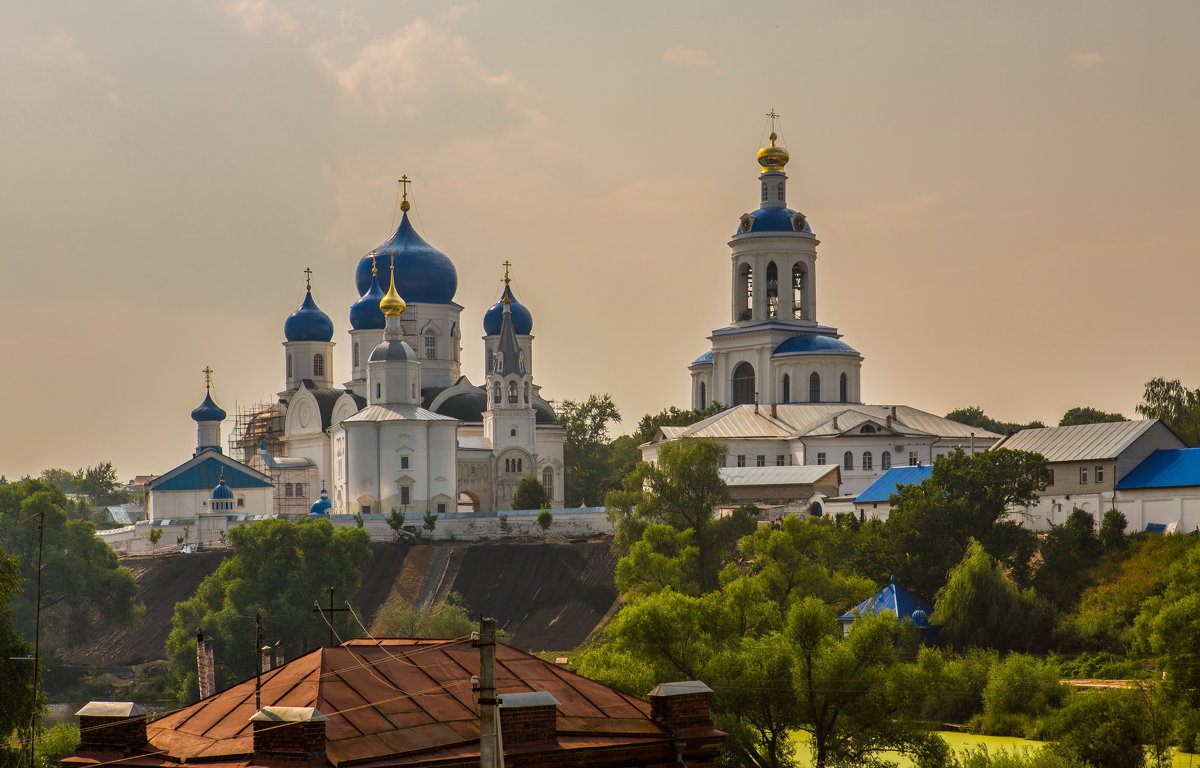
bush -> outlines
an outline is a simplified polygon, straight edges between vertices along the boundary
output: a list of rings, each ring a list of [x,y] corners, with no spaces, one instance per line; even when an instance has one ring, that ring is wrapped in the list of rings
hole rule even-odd
[[[923,648],[918,653],[915,666],[921,680],[919,689],[925,691],[917,707],[916,714],[919,719],[943,723],[964,723],[983,711],[983,690],[987,684],[990,670],[998,663],[998,655],[995,651],[973,650],[959,656],[940,649]]]
[[[1001,749],[991,754],[984,745],[977,748],[965,750],[957,760],[949,764],[949,768],[1093,768],[1074,757],[1051,748],[1043,748],[1036,750],[1026,750],[1016,749],[1009,751]]]
[[[1110,679],[1115,680],[1144,678],[1148,675],[1140,662],[1114,653],[1101,651],[1094,653],[1082,653],[1072,658],[1058,658],[1059,673],[1062,677],[1077,679]]]
[[[1142,745],[1148,713],[1138,693],[1124,691],[1114,691],[1103,693],[1090,693],[1074,696],[1066,706],[1047,719],[1046,734],[1054,739],[1058,750],[1090,764],[1107,768],[1144,768],[1146,761],[1145,751]]]
[[[40,733],[34,747],[35,755],[35,765],[41,768],[54,768],[60,764],[61,760],[73,754],[80,743],[80,732],[78,726],[73,723],[58,723]]]
[[[973,718],[969,724],[970,730],[990,735],[1025,736],[1032,733],[1037,726],[1037,719],[1061,705],[1065,699],[1069,689],[1060,683],[1057,665],[1053,662],[1022,654],[1011,654],[991,668],[982,696],[984,713]]]

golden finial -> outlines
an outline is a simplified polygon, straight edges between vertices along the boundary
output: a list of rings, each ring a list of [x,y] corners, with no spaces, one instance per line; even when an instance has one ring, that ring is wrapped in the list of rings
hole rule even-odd
[[[306,275],[306,290],[311,292],[311,278],[312,272],[311,268],[307,268],[303,271]]]
[[[406,307],[406,303],[398,293],[395,286],[394,271],[394,263],[390,265],[390,283],[388,291],[384,297],[380,302],[380,307],[386,317],[396,317],[400,316]]]
[[[408,212],[411,206],[407,198],[408,185],[412,183],[410,179],[404,174],[398,182],[402,187],[403,198],[400,207],[403,212]]]
[[[372,262],[372,275],[373,277],[377,276],[377,255],[376,251],[373,251],[369,254]]]
[[[762,172],[782,172],[790,158],[788,151],[781,147],[776,146],[777,135],[776,130],[776,121],[780,116],[772,110],[765,115],[771,120],[771,131],[769,135],[771,146],[759,149],[757,156]]]
[[[213,371],[210,366],[206,366],[202,371],[205,375],[206,387],[206,393],[212,392],[211,391],[212,375]]]
[[[506,286],[510,284],[510,269],[512,265],[510,261],[506,260],[503,264],[504,270],[504,282]]]

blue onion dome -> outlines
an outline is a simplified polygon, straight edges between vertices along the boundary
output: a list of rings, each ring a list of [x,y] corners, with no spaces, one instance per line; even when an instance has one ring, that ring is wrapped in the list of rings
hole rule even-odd
[[[235,498],[234,492],[226,485],[223,472],[219,478],[219,484],[212,490],[211,498],[215,500],[231,500]]]
[[[786,340],[776,347],[772,354],[773,357],[800,355],[834,355],[857,356],[858,352],[847,344],[832,336],[812,334],[793,337]]]
[[[377,274],[372,274],[368,291],[362,295],[352,306],[350,310],[350,321],[352,329],[356,330],[375,329],[385,329],[385,317],[379,303],[384,297],[384,292],[380,286]]]
[[[409,302],[422,303],[452,303],[457,289],[457,272],[449,258],[428,244],[417,234],[410,221],[406,210],[396,232],[374,251],[378,259],[380,270],[394,264],[397,291]],[[373,257],[369,254],[361,259],[356,269],[356,288],[361,295],[370,290]]]
[[[311,505],[309,515],[327,515],[331,506],[327,489],[323,486],[318,500]]]
[[[191,418],[198,422],[205,422],[222,421],[226,419],[227,413],[214,402],[210,392],[206,392],[205,398],[201,404],[191,411]]]
[[[531,313],[527,308],[516,300],[509,285],[505,285],[501,298],[484,315],[483,325],[486,335],[491,336],[499,335],[503,319],[504,300],[508,298],[514,332],[519,335],[531,335],[533,322]]]
[[[318,308],[309,288],[300,307],[287,318],[284,324],[284,332],[286,340],[290,342],[307,341],[327,342],[331,341],[334,329],[332,322],[328,316]]]
[[[811,227],[806,217],[793,209],[782,207],[762,208],[743,215],[739,223],[739,227],[734,236],[748,233],[765,232],[797,232],[812,235]]]

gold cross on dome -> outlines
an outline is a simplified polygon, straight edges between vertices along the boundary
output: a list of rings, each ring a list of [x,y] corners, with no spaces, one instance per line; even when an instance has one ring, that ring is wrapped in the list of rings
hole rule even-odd
[[[408,175],[403,175],[401,179],[398,180],[398,182],[402,187],[403,200],[407,200],[408,185],[413,182],[406,176]]]
[[[204,373],[206,382],[206,392],[211,390],[212,376],[213,371],[210,367],[206,366],[202,372]]]
[[[504,270],[504,281],[507,286],[510,282],[510,269],[512,265],[510,261],[507,260],[503,262]]]
[[[311,276],[313,272],[311,268],[307,268],[303,271],[306,275],[306,290],[311,290]]]
[[[771,127],[773,132],[775,129],[775,121],[781,116],[773,111],[773,107],[770,112],[765,115],[771,119]]]

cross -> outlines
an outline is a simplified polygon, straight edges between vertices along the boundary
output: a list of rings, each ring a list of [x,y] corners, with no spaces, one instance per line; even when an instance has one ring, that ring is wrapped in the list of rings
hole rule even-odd
[[[408,185],[412,183],[405,173],[398,182],[402,187],[403,197],[404,200],[407,200],[407,193]]]
[[[213,371],[210,367],[206,366],[202,372],[204,373],[206,382],[206,392],[211,390],[212,375]]]
[[[372,274],[373,276],[377,275],[377,265],[376,261],[377,257],[377,252],[373,250],[369,255],[372,261]]]
[[[770,118],[772,122],[771,126],[773,132],[775,128],[775,120],[781,116],[773,111],[773,107],[770,112],[765,115]]]
[[[334,608],[334,588],[330,587],[329,592],[329,608],[322,608],[316,600],[312,611],[321,613],[329,625],[330,634],[329,645],[332,648],[335,644],[335,633],[332,619],[334,614],[338,612],[351,612],[350,607]]]
[[[510,261],[507,260],[503,262],[504,270],[504,281],[507,286],[510,282],[510,269],[512,265]]]
[[[303,271],[306,275],[306,289],[311,291],[311,276],[313,272],[311,268],[307,268]]]

